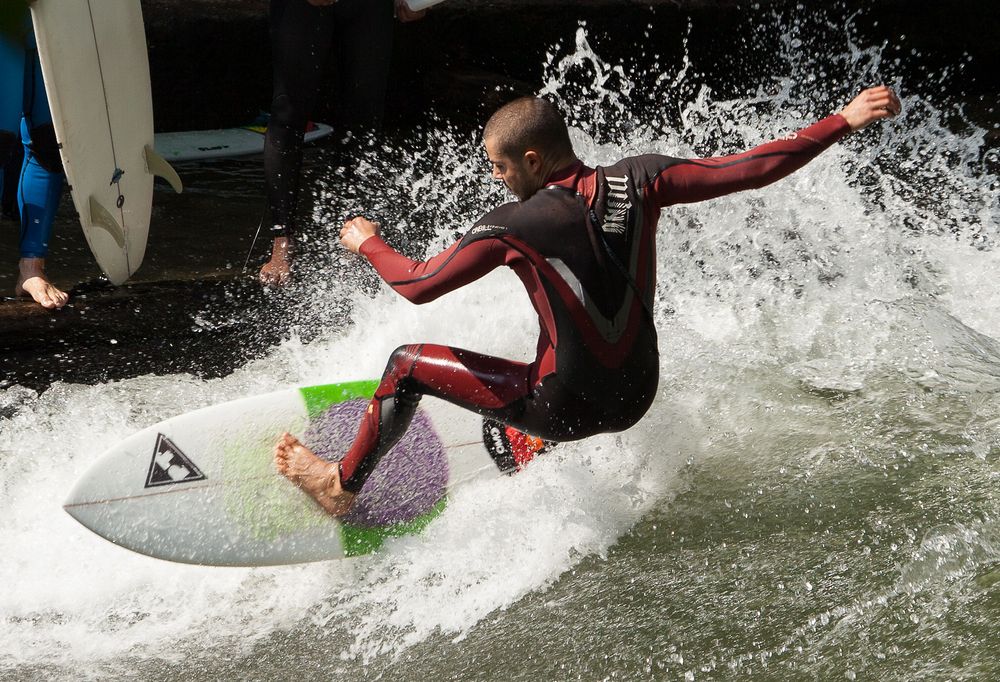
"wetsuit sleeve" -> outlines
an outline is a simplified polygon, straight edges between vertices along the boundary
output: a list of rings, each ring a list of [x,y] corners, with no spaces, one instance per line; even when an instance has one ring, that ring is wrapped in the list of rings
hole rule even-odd
[[[423,262],[414,261],[398,253],[377,236],[369,238],[361,245],[360,253],[366,257],[382,278],[397,292],[412,302],[419,304],[428,302],[480,278],[499,266],[506,264],[507,249],[499,239],[488,237],[475,239],[467,236],[439,254]]]
[[[658,206],[703,201],[743,190],[760,188],[785,177],[803,166],[850,132],[850,126],[842,116],[835,114],[782,139],[764,144],[744,153],[729,156],[698,159],[677,160],[659,173],[649,185]]]

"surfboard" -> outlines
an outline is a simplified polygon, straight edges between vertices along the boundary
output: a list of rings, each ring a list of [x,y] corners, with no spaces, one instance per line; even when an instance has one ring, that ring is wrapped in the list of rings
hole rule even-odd
[[[104,273],[113,284],[122,284],[140,267],[145,253],[151,214],[154,175],[164,176],[177,192],[181,191],[180,179],[154,150],[153,115],[146,42],[140,0],[38,0],[30,5],[39,57],[65,171],[87,243]]]
[[[99,457],[74,486],[63,508],[89,529],[113,543],[143,554],[176,562],[225,566],[264,566],[347,558],[376,551],[389,537],[417,533],[445,509],[449,491],[469,482],[518,470],[545,448],[543,442],[434,398],[424,397],[406,434],[379,463],[356,498],[351,512],[342,519],[334,518],[274,469],[273,447],[283,432],[290,431],[321,457],[333,460],[347,452],[378,381],[361,381],[289,389],[204,408],[169,419],[131,435]]]
[[[266,124],[234,128],[180,132],[159,133],[155,135],[156,150],[169,162],[222,159],[262,153],[264,148],[264,135],[266,131]],[[334,131],[331,126],[320,123],[311,124],[304,137],[306,143],[310,143],[328,136]]]
[[[433,6],[439,4],[445,0],[406,0],[406,3],[409,8],[414,11],[419,11]]]

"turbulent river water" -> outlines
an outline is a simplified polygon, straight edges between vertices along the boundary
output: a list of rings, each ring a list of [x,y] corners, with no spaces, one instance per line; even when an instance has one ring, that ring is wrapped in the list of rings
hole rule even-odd
[[[337,256],[305,286],[302,308],[324,332],[306,338],[294,333],[266,356],[220,379],[151,375],[98,385],[56,383],[40,395],[14,384],[0,398],[0,586],[0,679],[379,679],[392,680],[679,679],[998,679],[1000,643],[1000,204],[996,152],[947,97],[948,73],[927,75],[922,92],[896,79],[880,48],[860,44],[840,25],[805,28],[788,20],[778,26],[785,44],[769,79],[728,100],[703,87],[688,61],[658,66],[657,79],[639,84],[630,64],[607,63],[582,27],[575,42],[552,49],[544,91],[570,114],[577,153],[590,165],[649,150],[684,157],[739,152],[837,110],[862,85],[885,79],[900,90],[905,110],[901,118],[841,142],[798,173],[769,188],[664,211],[659,226],[656,314],[660,333],[660,390],[651,412],[631,431],[562,446],[517,476],[461,491],[422,536],[398,539],[374,557],[280,568],[224,569],[170,564],[123,551],[84,530],[59,508],[66,491],[104,448],[140,428],[187,410],[288,385],[376,377],[395,346],[420,339],[525,359],[531,357],[537,323],[513,275],[501,271],[427,306],[413,306],[374,284],[360,262]],[[474,137],[430,126],[405,149],[372,150],[360,168],[360,191],[394,242],[413,256],[436,250],[505,196],[490,183]],[[338,216],[325,199],[339,190],[334,176],[321,180],[315,220],[331,241]],[[237,191],[221,200],[246,202]]]

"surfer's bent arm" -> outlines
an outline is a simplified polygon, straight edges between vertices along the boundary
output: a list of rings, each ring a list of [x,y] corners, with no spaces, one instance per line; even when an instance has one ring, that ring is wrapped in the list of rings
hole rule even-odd
[[[383,280],[397,292],[412,302],[419,304],[431,301],[482,277],[494,269],[505,264],[508,250],[500,241],[492,238],[471,239],[469,234],[444,251],[426,261],[421,262],[410,259],[395,251],[376,235],[365,240],[358,251],[368,259]]]
[[[702,201],[745,190],[760,188],[785,177],[802,167],[851,131],[851,127],[841,114],[835,114],[781,139],[764,144],[741,154],[713,158],[675,159],[649,185],[660,206]]]

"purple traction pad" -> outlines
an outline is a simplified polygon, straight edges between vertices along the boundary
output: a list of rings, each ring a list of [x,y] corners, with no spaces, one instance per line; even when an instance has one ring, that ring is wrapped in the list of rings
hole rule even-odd
[[[449,477],[448,466],[443,444],[426,414],[418,408],[407,431],[396,445],[384,455],[360,491],[350,512],[343,519],[348,523],[365,526],[385,526],[410,521],[425,513],[444,496]],[[364,399],[355,399],[334,404],[309,424],[303,439],[304,444],[326,461],[338,461],[345,455],[352,443],[369,401]]]

